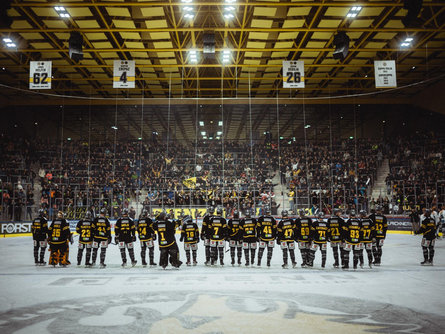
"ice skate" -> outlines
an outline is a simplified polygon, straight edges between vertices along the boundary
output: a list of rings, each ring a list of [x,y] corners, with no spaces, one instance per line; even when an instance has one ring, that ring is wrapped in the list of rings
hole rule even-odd
[[[288,269],[288,264],[283,264],[282,267],[284,269]]]
[[[137,262],[138,261],[134,260],[131,262],[133,268],[137,263]]]

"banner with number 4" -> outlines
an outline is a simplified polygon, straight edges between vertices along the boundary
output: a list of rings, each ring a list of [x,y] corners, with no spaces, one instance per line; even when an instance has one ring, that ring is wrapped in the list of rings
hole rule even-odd
[[[31,61],[30,64],[29,88],[30,89],[51,89],[52,69],[52,61]]]
[[[304,61],[283,61],[283,88],[305,88],[304,79]]]
[[[114,63],[113,86],[113,88],[135,88],[135,61],[125,60],[115,60]]]

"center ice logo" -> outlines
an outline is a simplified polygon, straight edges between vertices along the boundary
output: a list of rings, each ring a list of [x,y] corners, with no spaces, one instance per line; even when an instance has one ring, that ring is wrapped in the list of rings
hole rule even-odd
[[[174,291],[106,296],[42,304],[15,310],[0,314],[0,324],[2,333],[88,333],[212,333],[286,333],[293,331],[312,333],[326,331],[330,333],[415,332],[442,333],[445,321],[432,314],[424,314],[399,306],[355,299],[312,294],[274,293],[254,296],[250,293],[238,291],[222,295],[204,292],[188,293],[179,290]]]

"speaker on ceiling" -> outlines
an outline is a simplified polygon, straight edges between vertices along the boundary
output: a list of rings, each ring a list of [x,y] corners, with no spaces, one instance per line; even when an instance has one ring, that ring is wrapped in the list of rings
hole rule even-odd
[[[78,62],[83,59],[83,49],[82,51],[83,45],[83,39],[82,35],[78,32],[71,32],[69,42],[69,54],[70,58],[77,62]]]
[[[335,50],[333,54],[333,58],[343,60],[347,56],[349,49],[349,45],[350,39],[345,32],[341,31],[342,32],[337,32],[337,33],[334,37],[333,43],[335,47]]]

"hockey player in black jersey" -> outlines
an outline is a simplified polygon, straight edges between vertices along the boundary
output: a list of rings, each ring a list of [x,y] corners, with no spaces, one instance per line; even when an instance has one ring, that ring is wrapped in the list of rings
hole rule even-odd
[[[295,268],[297,264],[295,258],[295,241],[296,226],[294,220],[288,217],[288,211],[283,209],[282,214],[282,218],[277,225],[277,241],[280,245],[283,253],[283,263],[282,267],[287,270],[288,266],[288,251],[290,256],[292,263],[293,268]]]
[[[93,239],[93,234],[95,229],[93,219],[90,211],[86,211],[84,219],[82,219],[77,223],[76,230],[79,236],[78,252],[77,257],[77,265],[80,267],[84,249],[86,249],[85,266],[90,267],[91,266],[90,261]]]
[[[365,249],[367,254],[369,268],[372,268],[373,257],[372,250],[372,241],[375,237],[375,228],[373,220],[368,217],[366,211],[362,210],[360,211],[361,225],[361,231],[360,240],[361,242],[360,247],[360,251],[359,260],[361,268],[363,268],[364,260],[363,253],[363,249]]]
[[[431,215],[431,210],[427,209],[425,212],[423,220],[421,221],[421,225],[419,229],[414,234],[423,234],[423,236],[421,244],[423,252],[424,260],[420,265],[433,265],[433,261],[435,250],[434,250],[436,235],[436,231],[437,227],[435,219]]]
[[[248,208],[246,211],[245,216],[240,223],[240,228],[242,232],[243,242],[243,246],[245,257],[245,261],[246,259],[245,265],[248,266],[251,264],[254,265],[255,254],[257,246],[257,238],[256,231],[257,233],[256,227],[257,223],[256,219],[252,217],[252,209]],[[250,254],[248,253],[250,249]]]
[[[233,267],[235,264],[235,250],[237,251],[238,265],[241,265],[242,251],[242,232],[240,229],[240,221],[239,214],[238,210],[234,210],[233,217],[228,222],[228,231],[230,251],[231,259],[231,263]]]
[[[227,237],[227,224],[226,220],[222,216],[223,212],[222,208],[216,208],[216,215],[211,218],[208,227],[209,232],[210,236],[211,256],[211,265],[215,265],[217,261],[218,253],[219,255],[220,265],[223,266],[224,264],[225,240]]]
[[[146,252],[148,247],[149,255],[149,262],[150,266],[156,266],[156,263],[154,261],[154,243],[156,235],[153,229],[153,222],[148,216],[147,210],[143,209],[139,218],[137,226],[137,230],[139,238],[141,245],[141,258],[143,267],[147,266],[146,257]]]
[[[354,269],[357,269],[360,251],[360,238],[361,224],[360,219],[356,217],[356,213],[355,210],[351,210],[350,214],[350,218],[346,221],[344,227],[343,226],[345,243],[344,246],[344,256],[342,269],[349,269],[349,262],[350,252],[353,251],[353,263]]]
[[[309,262],[309,253],[311,241],[310,236],[310,228],[312,224],[312,219],[306,216],[304,210],[301,209],[299,212],[300,217],[295,220],[296,228],[296,234],[295,239],[298,243],[298,246],[300,250],[302,259],[301,267],[306,267]]]
[[[179,249],[177,245],[175,236],[176,232],[176,226],[174,222],[170,221],[167,217],[165,212],[161,212],[154,223],[153,228],[157,234],[158,241],[160,253],[160,258],[159,263],[162,268],[165,269],[170,261],[173,267],[178,268],[180,267],[182,263],[179,259]]]
[[[275,218],[269,214],[271,214],[270,208],[267,206],[265,209],[265,214],[259,217],[257,223],[257,235],[259,240],[258,245],[259,247],[257,264],[260,268],[261,264],[261,260],[264,252],[267,246],[267,265],[269,268],[273,252],[274,245],[276,237],[277,229],[277,224]]]
[[[133,268],[137,262],[135,258],[134,251],[134,243],[136,240],[135,230],[135,225],[132,219],[129,217],[127,208],[123,208],[122,215],[117,221],[114,228],[115,236],[115,241],[118,246],[120,250],[122,261],[122,267],[125,267],[127,263],[126,252],[125,250],[127,247]]]
[[[199,229],[197,225],[193,220],[191,216],[188,215],[183,218],[183,224],[181,228],[181,234],[180,241],[183,242],[187,260],[186,265],[191,267],[191,262],[190,249],[192,252],[193,266],[197,266],[197,252],[199,240]]]
[[[94,219],[94,228],[95,226],[94,232],[92,262],[92,266],[94,266],[96,262],[98,250],[99,246],[101,248],[100,257],[100,268],[106,268],[105,260],[107,248],[109,243],[111,243],[111,228],[109,220],[106,217],[107,210],[105,208],[101,208],[99,216]]]
[[[334,267],[339,268],[340,261],[339,260],[339,248],[340,250],[340,258],[343,262],[343,248],[341,247],[342,241],[342,236],[344,221],[341,217],[341,209],[335,208],[333,213],[334,213],[332,217],[328,218],[327,223],[328,229],[329,227],[329,232],[328,236],[333,253],[334,259]]]
[[[210,206],[207,210],[206,214],[203,218],[201,233],[201,239],[203,240],[205,248],[205,256],[206,258],[205,265],[210,265],[211,258],[210,241],[210,232],[208,228],[208,226],[210,222],[210,220],[213,215],[215,210],[214,207]]]
[[[48,239],[50,246],[50,255],[49,264],[54,266],[54,267],[58,264],[63,267],[69,264],[67,256],[68,243],[71,236],[70,227],[68,223],[64,218],[63,212],[59,211],[56,218],[48,228]]]
[[[373,244],[374,265],[380,266],[381,262],[382,252],[382,248],[386,237],[387,227],[388,229],[387,219],[382,212],[382,207],[378,205],[376,208],[376,213],[372,214],[369,218],[373,220],[375,227],[375,240]]]
[[[312,222],[311,229],[311,239],[312,241],[309,256],[309,262],[308,266],[313,268],[313,264],[315,257],[316,251],[320,248],[322,258],[321,267],[325,268],[326,263],[327,249],[327,243],[330,230],[327,223],[323,220],[324,214],[321,210],[318,213],[318,219]]]
[[[31,227],[32,234],[34,246],[33,252],[36,266],[43,266],[47,263],[44,261],[44,257],[47,245],[48,233],[48,222],[46,218],[46,213],[43,209],[39,209],[39,216],[33,220]],[[39,252],[39,247],[40,249],[40,255]]]

